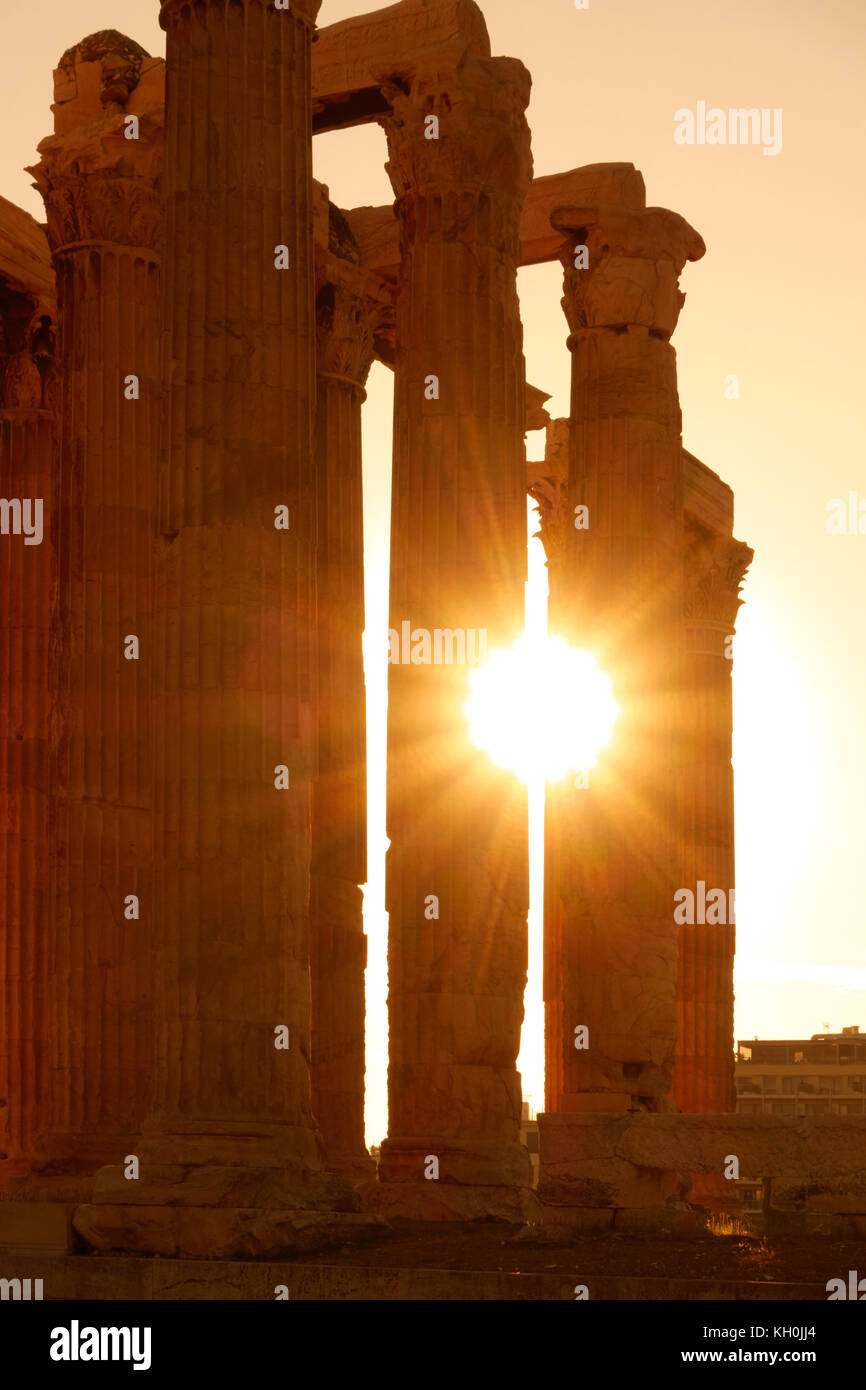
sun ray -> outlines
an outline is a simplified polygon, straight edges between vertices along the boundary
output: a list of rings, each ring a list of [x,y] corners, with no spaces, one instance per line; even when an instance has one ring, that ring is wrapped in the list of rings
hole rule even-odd
[[[471,695],[466,707],[472,742],[498,765],[512,769],[527,785],[540,776],[549,781],[559,780],[569,772],[587,771],[595,765],[598,753],[608,744],[618,711],[609,680],[591,653],[571,648],[560,638],[523,635],[510,649],[494,651],[486,664],[471,673]]]

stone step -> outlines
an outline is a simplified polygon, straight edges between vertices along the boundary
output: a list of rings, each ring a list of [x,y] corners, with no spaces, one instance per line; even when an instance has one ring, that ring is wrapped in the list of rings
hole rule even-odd
[[[0,1252],[31,1252],[64,1254],[75,1249],[77,1238],[72,1228],[72,1213],[75,1205],[71,1203],[26,1201],[0,1201]]]
[[[28,1255],[0,1248],[0,1278],[42,1279],[44,1300],[275,1300],[278,1286],[285,1286],[291,1300],[310,1301],[574,1301],[576,1284],[586,1285],[590,1300],[637,1301],[827,1301],[825,1284],[717,1279],[695,1279],[643,1276],[597,1276],[438,1269],[391,1268],[283,1262],[209,1261],[125,1257]]]

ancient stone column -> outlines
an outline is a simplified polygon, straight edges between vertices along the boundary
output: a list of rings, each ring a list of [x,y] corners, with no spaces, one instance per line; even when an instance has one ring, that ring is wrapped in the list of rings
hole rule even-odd
[[[684,742],[683,795],[683,885],[697,895],[697,882],[704,882],[706,891],[722,889],[725,906],[705,914],[714,920],[679,925],[678,1030],[674,1091],[678,1109],[689,1112],[733,1112],[735,1108],[733,1037],[735,922],[731,920],[729,891],[734,889],[734,802],[731,758],[732,718],[731,686],[733,629],[740,600],[738,590],[753,553],[749,547],[729,536],[720,536],[691,521],[685,535],[685,637],[683,723]]]
[[[43,1028],[48,980],[45,944],[50,904],[50,820],[49,749],[52,696],[51,607],[56,578],[53,483],[55,429],[52,319],[31,295],[19,292],[4,279],[0,280],[0,597],[0,1187],[26,1171],[46,1097],[48,1062]]]
[[[274,1254],[343,1234],[353,1219],[333,1220],[332,1208],[356,1209],[359,1201],[345,1180],[322,1172],[322,1142],[311,1113],[309,927],[311,782],[316,752],[314,661],[316,499],[313,438],[315,352],[311,196],[310,44],[317,0],[278,10],[269,2],[163,0],[160,19],[167,35],[165,246],[163,309],[165,411],[162,428],[155,632],[156,821],[155,842],[156,1102],[134,1154],[141,1160],[140,1182],[126,1182],[119,1168],[98,1175],[94,1205],[78,1209],[75,1226],[95,1246],[191,1255]]]
[[[703,255],[703,241],[682,218],[658,208],[635,212],[600,208],[559,210],[553,224],[574,238],[564,255],[566,311],[573,365],[568,507],[575,517],[561,571],[570,601],[554,600],[555,627],[571,644],[592,651],[611,680],[620,711],[612,742],[582,788],[569,779],[548,788],[545,857],[545,983],[548,1110],[670,1109],[677,1017],[677,928],[674,921],[674,893],[683,881],[680,811],[682,747],[678,726],[683,684],[683,465],[674,351],[669,342],[683,299],[676,282],[685,261]]]
[[[351,261],[328,256],[317,297],[317,379],[316,442],[317,531],[318,773],[313,787],[310,910],[310,949],[312,996],[311,1082],[313,1110],[324,1140],[327,1168],[349,1174],[375,1171],[364,1142],[365,1000],[364,975],[368,947],[363,924],[361,884],[366,881],[366,707],[362,642],[364,627],[364,547],[362,487],[361,420],[364,386],[373,356],[373,317],[361,273]],[[330,219],[343,234],[338,243],[348,252],[354,239],[335,207]]]
[[[559,617],[559,606],[566,608],[563,622],[567,622],[569,594],[561,567],[568,557],[573,518],[567,511],[567,486],[570,422],[568,418],[559,418],[546,421],[544,460],[527,462],[527,492],[536,505],[540,523],[539,536],[543,544],[548,575],[548,624],[551,631],[562,626]]]
[[[455,72],[422,68],[403,83],[384,84],[394,112],[385,121],[400,226],[402,265],[397,309],[390,604],[392,641],[389,689],[387,902],[389,913],[390,1120],[379,1168],[386,1211],[431,1217],[519,1216],[525,1211],[530,1158],[519,1142],[520,1080],[516,1068],[527,965],[528,856],[526,788],[470,744],[467,725],[468,663],[509,644],[522,632],[526,552],[524,428],[525,380],[516,286],[520,211],[532,171],[525,112],[529,75],[515,59],[466,59]]]
[[[31,171],[44,198],[57,278],[61,407],[60,462],[55,507],[60,567],[53,633],[57,683],[51,777],[56,830],[51,923],[44,926],[51,992],[48,1007],[51,1090],[42,1120],[38,1167],[56,1174],[86,1173],[126,1152],[149,1106],[152,1073],[150,979],[154,914],[150,875],[153,777],[149,693],[153,655],[151,625],[159,268],[161,127],[151,116],[129,124],[145,50],[110,32],[85,41],[61,58],[56,80],[56,134],[41,142],[41,163]]]

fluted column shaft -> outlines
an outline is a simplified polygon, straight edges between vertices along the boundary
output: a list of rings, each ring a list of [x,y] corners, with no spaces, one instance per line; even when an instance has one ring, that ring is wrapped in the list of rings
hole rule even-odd
[[[509,58],[464,64],[457,78],[416,79],[409,93],[393,90],[394,118],[386,123],[401,234],[402,270],[397,310],[390,610],[392,631],[456,629],[485,635],[489,651],[511,643],[522,630],[526,553],[523,355],[516,287],[519,214],[530,174],[528,133],[523,115],[528,89],[523,67]],[[389,911],[389,1137],[383,1147],[379,1178],[396,1183],[423,1181],[426,1154],[438,1156],[441,1179],[491,1188],[528,1185],[528,1160],[518,1141],[521,1092],[516,1066],[527,964],[528,855],[526,789],[470,745],[464,707],[469,691],[466,664],[401,664],[389,667],[387,906]],[[439,111],[439,139],[425,140],[424,112]]]
[[[363,295],[341,280],[323,285],[317,300],[318,341],[316,435],[317,535],[318,773],[313,789],[310,912],[312,1008],[311,1080],[313,1108],[324,1141],[328,1168],[349,1172],[372,1168],[364,1143],[365,995],[366,938],[363,925],[361,884],[366,881],[366,705],[362,640],[364,628],[364,541],[362,483],[361,408],[373,349],[369,309]]]
[[[163,334],[167,399],[162,449],[156,608],[157,819],[156,828],[158,1010],[155,1114],[148,1127],[158,1150],[184,1161],[280,1162],[288,1167],[319,1167],[321,1144],[311,1116],[309,1068],[310,1018],[309,933],[310,793],[316,750],[313,626],[315,617],[314,344],[311,215],[310,41],[315,2],[280,11],[262,0],[194,5],[165,0],[161,20],[167,32],[166,238]],[[279,1027],[288,1028],[288,1047],[275,1046]]]
[[[45,937],[49,915],[50,806],[49,749],[53,670],[51,655],[51,608],[56,576],[53,493],[55,420],[31,346],[29,324],[34,306],[21,295],[2,296],[3,358],[0,362],[0,497],[42,504],[42,543],[25,542],[24,533],[0,535],[0,886],[0,1184],[26,1170],[46,1100],[48,1061],[44,1035],[45,997],[48,986]]]
[[[734,887],[734,805],[732,764],[731,640],[739,601],[738,587],[753,553],[740,542],[693,529],[688,538],[686,570],[684,724],[685,743],[683,813],[683,885],[697,894],[697,883],[724,892],[723,920],[680,924],[678,1000],[679,1022],[673,1094],[679,1109],[689,1113],[735,1111],[733,1033],[735,924],[730,919],[730,892]]]
[[[48,1012],[51,1088],[38,1150],[52,1171],[92,1171],[100,1162],[123,1155],[151,1100],[152,767],[149,681],[152,657],[151,629],[160,217],[157,185],[162,136],[146,121],[138,141],[126,141],[121,115],[42,141],[40,165],[33,171],[45,199],[57,277],[61,413],[59,470],[55,497],[59,566],[54,628],[58,689],[51,773],[56,822],[52,920],[47,935],[51,989]]]
[[[549,789],[546,816],[545,879],[545,990],[548,1067],[546,1109],[670,1109],[677,1020],[677,934],[673,895],[682,882],[679,705],[682,693],[683,515],[682,454],[674,352],[668,342],[680,305],[675,279],[685,260],[703,253],[701,240],[681,219],[661,211],[609,215],[586,209],[554,214],[554,222],[589,247],[589,267],[576,269],[566,256],[565,300],[573,362],[568,507],[588,507],[588,527],[572,529],[561,572],[568,586],[568,604],[555,597],[561,636],[594,652],[612,681],[620,712],[612,742],[582,790],[567,781]]]

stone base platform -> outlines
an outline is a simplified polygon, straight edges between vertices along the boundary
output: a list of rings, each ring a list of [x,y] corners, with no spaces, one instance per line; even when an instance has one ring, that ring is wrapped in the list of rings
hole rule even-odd
[[[539,1196],[544,1224],[571,1225],[578,1230],[644,1231],[682,1235],[700,1232],[700,1213],[718,1208],[718,1186],[728,1172],[727,1184],[733,1199],[736,1194],[735,1178],[758,1180],[769,1186],[771,1197],[766,1216],[770,1232],[854,1239],[866,1237],[866,1117],[824,1116],[802,1121],[773,1116],[660,1114],[633,1112],[626,1114],[539,1114]]]
[[[0,1278],[42,1279],[44,1301],[130,1301],[275,1300],[279,1295],[297,1301],[575,1301],[575,1275],[425,1268],[392,1268],[268,1262],[183,1260],[108,1256],[26,1256],[0,1252]],[[591,1300],[659,1300],[704,1301],[721,1300],[790,1301],[827,1300],[825,1283],[752,1281],[744,1279],[587,1275],[580,1278]]]
[[[516,1188],[495,1186],[450,1184],[436,1181],[419,1183],[374,1183],[359,1189],[365,1208],[389,1219],[438,1222],[495,1221],[515,1223],[539,1220],[539,1206],[536,1194],[530,1187]]]
[[[540,1218],[544,1226],[567,1228],[580,1233],[595,1232],[610,1232],[657,1236],[667,1236],[683,1239],[696,1238],[707,1231],[707,1213],[698,1207],[683,1203],[671,1203],[666,1205],[630,1208],[624,1207],[553,1207],[540,1204]]]
[[[232,1162],[242,1153],[243,1143],[236,1138],[216,1136],[229,1160],[195,1164],[188,1161],[200,1141],[198,1136],[172,1136],[169,1145],[157,1139],[152,1146],[143,1143],[140,1177],[129,1179],[118,1165],[104,1167],[94,1176],[91,1199],[76,1206],[72,1219],[74,1229],[88,1247],[104,1252],[127,1252],[188,1258],[281,1258],[380,1234],[386,1224],[382,1215],[365,1213],[356,1188],[342,1175],[302,1166],[270,1166]],[[147,1154],[168,1149],[183,1156],[180,1162],[163,1162]]]
[[[532,1184],[531,1160],[524,1145],[487,1142],[483,1140],[441,1142],[435,1139],[415,1137],[411,1139],[386,1139],[381,1146],[377,1182],[362,1185],[359,1190],[365,1209],[379,1212],[386,1216],[408,1220],[458,1222],[480,1220],[494,1220],[517,1223],[538,1219],[538,1203]],[[435,1176],[426,1176],[433,1171],[431,1163],[435,1158]]]
[[[138,1252],[169,1257],[279,1258],[377,1238],[389,1227],[383,1216],[361,1212],[215,1206],[90,1203],[81,1206],[62,1202],[0,1201],[0,1252],[15,1256],[70,1255],[90,1250]]]
[[[139,1251],[146,1254],[197,1259],[207,1255],[217,1259],[248,1258],[276,1258],[366,1239],[381,1233],[387,1224],[382,1216],[364,1213],[250,1208],[177,1206],[117,1205],[103,1203],[77,1207],[73,1217],[74,1228],[89,1247],[102,1251]]]
[[[72,1223],[75,1204],[71,1202],[53,1201],[22,1201],[0,1200],[0,1250],[39,1253],[72,1253],[77,1247],[78,1241]]]
[[[344,1176],[331,1173],[226,1164],[199,1165],[147,1163],[139,1179],[127,1179],[119,1166],[103,1168],[83,1185],[80,1179],[31,1179],[13,1186],[0,1201],[0,1249],[74,1254],[90,1249],[192,1258],[281,1258],[381,1235],[388,1225],[382,1215],[364,1213],[359,1195]]]

